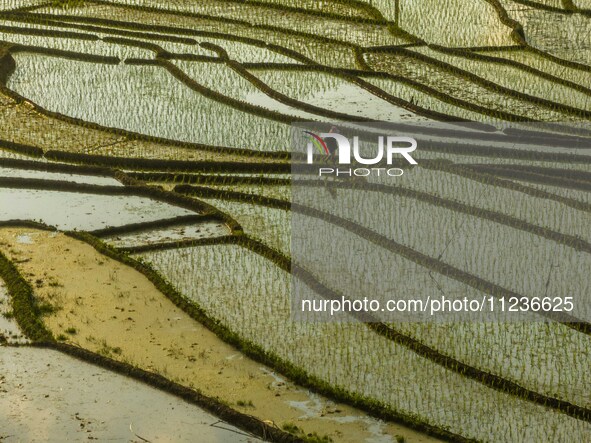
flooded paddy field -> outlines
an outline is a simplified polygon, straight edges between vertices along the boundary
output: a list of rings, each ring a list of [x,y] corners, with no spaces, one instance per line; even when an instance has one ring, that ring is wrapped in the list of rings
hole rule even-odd
[[[589,2],[493,0],[415,1],[175,0],[9,0],[0,5],[0,394],[0,441],[97,440],[351,443],[588,441],[591,437],[591,286],[589,280],[591,245],[591,63]],[[367,139],[382,134],[377,122],[417,136],[416,163],[388,183],[375,177],[333,178],[320,183],[297,173],[306,156],[294,148],[294,129],[305,122],[325,133],[333,125],[345,133],[360,131],[363,154],[369,158]],[[378,312],[367,322],[346,313],[337,322],[296,311],[295,289],[311,299],[424,297],[481,300],[515,297],[527,304],[538,298],[573,297],[577,309],[564,316],[529,310],[524,321],[508,321],[502,316],[447,316],[444,321],[401,320]],[[337,168],[337,158],[324,158],[321,167]],[[366,274],[354,258],[363,257]]]
[[[343,440],[352,442],[373,438],[387,442],[389,433],[411,432],[366,416],[362,412],[314,394],[286,380],[269,368],[244,356],[163,296],[144,275],[100,254],[89,245],[63,235],[22,229],[2,229],[2,252],[9,254],[35,287],[35,295],[46,308],[45,323],[58,341],[71,343],[110,358],[148,370],[223,401],[241,411],[275,423],[291,423],[314,432],[342,433]],[[31,239],[25,243],[19,241],[25,234]],[[182,441],[192,440],[183,434]]]
[[[22,347],[4,349],[0,358],[2,389],[3,393],[0,408],[5,419],[2,430],[4,441],[56,441],[53,436],[75,441],[88,440],[140,440],[148,437],[160,441],[193,441],[204,438],[208,441],[241,442],[256,442],[260,440],[220,420],[216,417],[176,397],[162,392],[136,381],[51,350]],[[178,422],[185,423],[188,429],[179,431]],[[88,401],[80,401],[81,390]],[[31,429],[30,422],[38,423]],[[97,404],[105,406],[97,409]]]

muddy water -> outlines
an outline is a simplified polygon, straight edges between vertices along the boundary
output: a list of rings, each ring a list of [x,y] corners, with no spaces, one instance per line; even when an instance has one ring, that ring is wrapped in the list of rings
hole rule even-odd
[[[93,230],[100,229],[110,226],[121,226],[126,224],[150,221],[184,215],[191,214],[191,211],[145,198],[133,196],[113,196],[51,191],[0,188],[0,220],[30,220],[39,221],[62,230]]]
[[[24,343],[28,341],[24,335],[21,332],[12,314],[12,309],[7,291],[4,282],[0,279],[0,342],[5,340],[9,343],[13,343],[17,344]]]
[[[63,181],[78,183],[98,185],[109,186],[122,186],[124,185],[117,180],[111,177],[107,177],[84,175],[60,173],[21,169],[2,167],[0,165],[0,177],[24,178]]]
[[[343,443],[391,443],[398,434],[410,442],[430,442],[434,439],[393,423],[387,423],[370,417],[363,412],[312,393],[275,374],[273,370],[246,357],[183,312],[164,296],[141,274],[99,254],[90,246],[62,235],[22,229],[0,230],[1,250],[19,262],[19,270],[33,282],[39,279],[45,283],[34,291],[37,298],[59,308],[52,314],[44,317],[45,324],[57,337],[60,333],[68,342],[160,374],[186,386],[200,390],[206,395],[219,398],[240,411],[271,422],[280,427],[288,423],[294,424],[306,431],[331,436],[334,440]],[[18,237],[28,235],[32,243],[17,242]],[[60,286],[50,286],[50,282],[57,282]]]
[[[116,247],[130,247],[158,243],[173,242],[187,240],[193,240],[212,237],[217,237],[231,234],[230,229],[222,223],[215,221],[209,221],[192,225],[186,225],[178,226],[162,229],[149,230],[123,235],[116,236],[104,239],[109,243]]]
[[[260,441],[199,408],[171,395],[155,389],[136,381],[80,361],[52,350],[28,348],[0,348],[0,425],[2,440],[11,441],[46,442],[98,440],[103,441],[134,441],[189,442],[202,441],[231,443]]]

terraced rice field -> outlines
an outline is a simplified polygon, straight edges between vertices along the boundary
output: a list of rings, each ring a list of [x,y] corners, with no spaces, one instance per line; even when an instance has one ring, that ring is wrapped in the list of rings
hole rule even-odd
[[[0,7],[0,391],[0,441],[127,439],[137,441],[422,442],[591,442],[591,197],[591,3],[583,0],[456,0],[444,2],[409,0],[173,0],[5,0]],[[335,125],[375,136],[370,123],[412,132],[419,141],[414,164],[394,179],[305,181],[297,172],[305,157],[294,146],[294,127]],[[367,321],[345,314],[336,322],[299,309],[294,292],[313,298],[361,300],[369,296],[384,302],[401,294],[471,300],[516,298],[527,304],[539,297],[573,297],[577,309],[565,316],[530,310],[517,320],[500,315],[446,316],[440,319],[376,314]],[[365,271],[354,258],[364,256]]]

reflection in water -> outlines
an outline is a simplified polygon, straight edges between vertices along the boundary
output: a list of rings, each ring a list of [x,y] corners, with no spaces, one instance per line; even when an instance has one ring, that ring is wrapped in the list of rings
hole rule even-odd
[[[319,72],[253,70],[252,73],[275,90],[306,103],[326,109],[360,117],[383,121],[398,122],[404,120],[428,120],[404,109],[391,104],[383,100],[358,86],[335,76]]]

